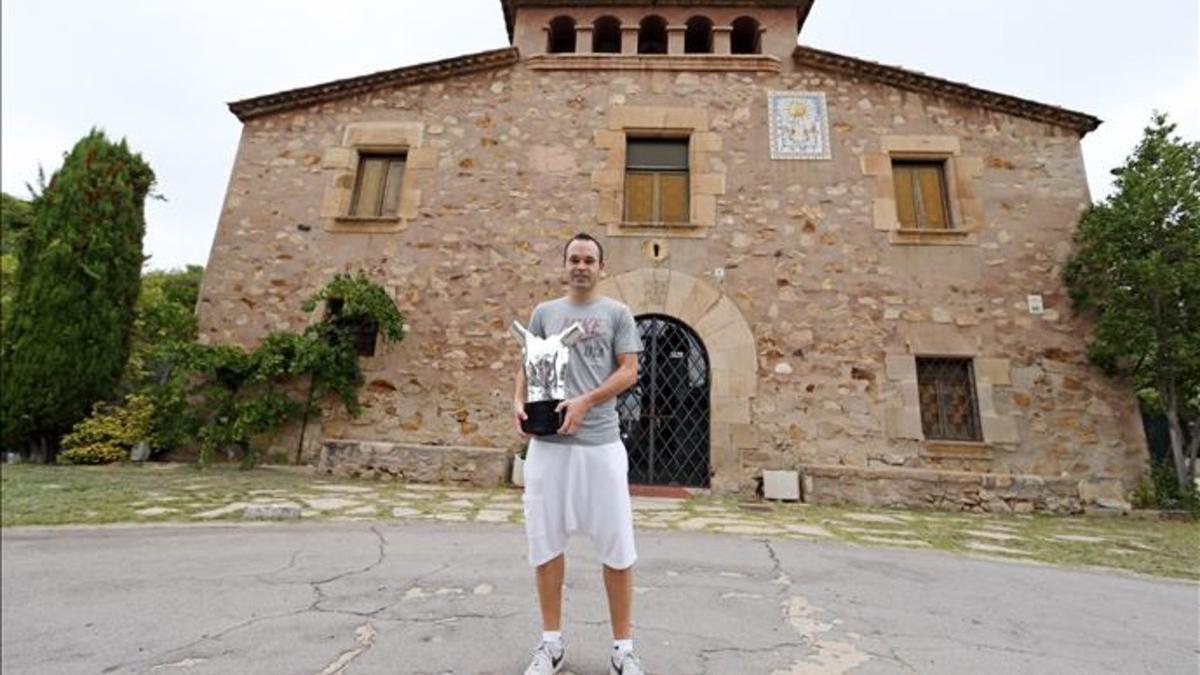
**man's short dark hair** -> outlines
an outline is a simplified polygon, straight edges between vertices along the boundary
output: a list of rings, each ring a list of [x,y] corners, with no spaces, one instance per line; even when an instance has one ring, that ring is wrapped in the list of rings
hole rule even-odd
[[[604,255],[602,246],[599,241],[589,234],[584,232],[579,232],[572,237],[564,246],[563,257],[564,264],[567,259],[567,252],[571,243],[575,241],[588,241],[594,243],[598,249],[599,255],[598,263],[603,264]]]

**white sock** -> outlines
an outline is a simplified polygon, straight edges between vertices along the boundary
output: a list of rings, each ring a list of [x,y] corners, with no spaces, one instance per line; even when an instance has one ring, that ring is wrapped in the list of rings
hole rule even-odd
[[[543,631],[542,636],[542,642],[550,642],[561,647],[564,644],[562,631]]]
[[[625,639],[621,640],[613,640],[613,658],[619,658],[625,654],[633,651],[633,639]]]

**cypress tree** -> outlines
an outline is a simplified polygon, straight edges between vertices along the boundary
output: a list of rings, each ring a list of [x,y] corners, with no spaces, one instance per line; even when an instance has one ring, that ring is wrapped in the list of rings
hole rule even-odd
[[[20,246],[16,288],[0,359],[4,366],[3,387],[0,391],[0,437],[6,450],[30,451],[39,461],[52,461],[61,437],[89,412],[94,402],[112,396],[127,359],[143,260],[144,202],[154,183],[154,173],[140,155],[130,151],[124,139],[116,144],[95,128],[66,154],[63,164],[34,202],[34,218]]]

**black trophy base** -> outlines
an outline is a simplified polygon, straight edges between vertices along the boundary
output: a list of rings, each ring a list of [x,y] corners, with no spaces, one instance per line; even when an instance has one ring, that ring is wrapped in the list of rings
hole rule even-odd
[[[533,435],[541,436],[558,434],[557,433],[563,422],[563,415],[555,410],[562,400],[549,400],[545,401],[529,402],[524,404],[524,409],[527,419],[522,421],[521,427],[524,432]]]

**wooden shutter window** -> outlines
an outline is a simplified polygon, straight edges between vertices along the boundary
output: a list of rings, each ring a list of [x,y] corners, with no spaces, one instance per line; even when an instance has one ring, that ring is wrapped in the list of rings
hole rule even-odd
[[[913,186],[913,172],[911,167],[898,164],[893,164],[893,172],[897,217],[902,228],[910,229],[918,227]]]
[[[912,161],[894,161],[892,166],[895,191],[897,217],[901,227],[907,229],[947,229],[951,227],[945,177],[944,162]]]
[[[943,229],[948,227],[946,203],[946,193],[943,168],[939,163],[931,166],[922,166],[917,168],[916,175],[919,188],[919,206],[923,221],[923,227]]]
[[[689,194],[688,139],[656,139],[629,139],[627,143],[625,193],[625,221],[637,223],[689,223]]]
[[[630,222],[652,222],[654,213],[654,174],[650,172],[640,172],[630,171],[626,173],[625,192],[625,219]]]
[[[405,159],[403,155],[364,155],[360,157],[350,215],[356,217],[393,217],[397,214],[404,169]]]
[[[658,180],[659,208],[659,221],[669,223],[688,223],[688,188],[689,178],[687,173],[661,173],[657,175]]]

